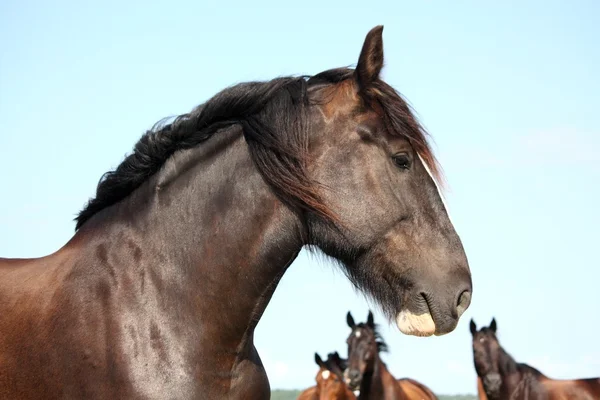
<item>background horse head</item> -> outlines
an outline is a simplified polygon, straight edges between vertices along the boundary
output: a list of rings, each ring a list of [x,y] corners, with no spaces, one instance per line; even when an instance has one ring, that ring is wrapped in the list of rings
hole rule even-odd
[[[334,400],[354,399],[356,398],[354,394],[344,382],[343,372],[346,367],[346,360],[341,359],[338,353],[329,353],[326,361],[323,361],[319,355],[315,352],[315,362],[321,367],[316,377],[318,390],[321,400]]]
[[[489,396],[499,396],[500,389],[502,384],[502,378],[500,374],[499,362],[502,355],[502,350],[496,335],[497,325],[494,317],[489,326],[484,326],[478,331],[473,320],[470,321],[470,329],[472,336],[472,346],[475,368],[478,376],[481,380],[481,382]]]
[[[497,337],[497,324],[494,317],[489,325],[478,330],[474,320],[470,320],[470,329],[473,340],[473,350],[475,369],[486,396],[480,394],[480,398],[520,400],[531,399],[571,399],[575,400],[596,398],[600,398],[600,378],[595,378],[568,380],[556,380],[549,378],[533,367],[523,363],[518,363],[502,348]]]
[[[348,351],[347,369],[344,374],[346,382],[353,391],[358,391],[360,399],[376,399],[393,396],[400,396],[402,392],[396,380],[389,372],[378,353],[387,351],[387,346],[377,331],[372,312],[369,311],[367,322],[356,324],[350,312],[347,315],[347,324],[352,329],[347,339]]]
[[[384,352],[388,350],[387,346],[379,334],[371,310],[365,323],[356,324],[350,312],[347,315],[347,324],[352,330],[347,339],[348,351],[347,369],[344,374],[345,379],[350,388],[360,394],[358,399],[370,399],[391,398],[409,400],[437,399],[434,393],[427,387],[421,383],[409,378],[395,379],[379,356],[379,352]]]

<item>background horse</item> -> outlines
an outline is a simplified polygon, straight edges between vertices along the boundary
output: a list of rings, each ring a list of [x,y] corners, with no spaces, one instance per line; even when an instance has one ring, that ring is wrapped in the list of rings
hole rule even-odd
[[[347,322],[352,331],[347,339],[348,349],[348,367],[344,374],[347,383],[351,389],[359,392],[358,399],[399,399],[403,400],[418,399],[437,399],[433,392],[423,385],[411,379],[395,380],[378,354],[383,351],[387,351],[387,346],[377,331],[372,312],[369,311],[367,322],[356,325],[350,311],[347,315]]]
[[[344,382],[343,372],[346,367],[346,360],[341,359],[338,352],[329,353],[326,361],[323,361],[319,355],[315,352],[315,361],[320,368],[315,378],[317,385],[306,390],[299,395],[298,400],[352,400],[357,398]]]
[[[399,94],[378,77],[384,62],[381,26],[367,34],[355,70],[343,68],[326,71],[311,77],[284,77],[265,82],[250,82],[227,88],[189,113],[158,124],[141,138],[130,155],[114,170],[101,177],[95,196],[78,215],[75,236],[56,253],[37,259],[0,259],[0,398],[131,398],[270,398],[269,382],[253,342],[255,328],[284,273],[304,246],[319,249],[340,262],[354,284],[377,301],[402,332],[414,335],[444,334],[452,331],[471,300],[471,276],[462,244],[449,219],[435,182],[439,170],[424,132]]]
[[[539,400],[543,399],[550,400],[588,400],[600,398],[600,379],[596,378],[572,380],[556,380],[549,378],[536,369],[524,363],[517,363],[501,346],[496,336],[497,328],[496,320],[492,319],[490,326],[481,328],[478,332],[475,322],[471,319],[470,328],[473,339],[473,351],[475,368],[487,398],[491,400],[501,399],[514,400]]]

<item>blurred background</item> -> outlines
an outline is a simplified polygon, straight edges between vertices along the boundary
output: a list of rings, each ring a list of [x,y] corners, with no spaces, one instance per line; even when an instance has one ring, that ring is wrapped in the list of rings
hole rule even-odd
[[[470,261],[474,284],[473,302],[453,334],[425,339],[402,335],[384,320],[378,310],[353,289],[342,273],[327,259],[302,253],[283,278],[256,331],[255,342],[274,389],[302,389],[313,385],[317,369],[312,355],[336,350],[346,356],[346,311],[351,311],[357,321],[364,321],[370,307],[391,350],[382,357],[395,377],[409,376],[426,384],[438,394],[476,393],[476,385],[468,323],[472,317],[480,327],[496,316],[501,344],[519,361],[529,363],[553,378],[600,376],[600,351],[597,344],[600,268],[597,254],[600,222],[600,45],[600,3],[593,1],[543,1],[487,3],[468,1],[440,3],[393,1],[381,2],[301,1],[225,2],[53,1],[3,0],[0,4],[0,254],[4,257],[38,257],[56,251],[74,234],[74,216],[92,195],[102,174],[118,165],[141,135],[159,119],[187,112],[225,87],[242,81],[270,79],[282,75],[314,74],[333,67],[355,66],[365,34],[374,26],[383,23],[386,65],[382,77],[408,99],[433,139],[448,182],[447,205]]]

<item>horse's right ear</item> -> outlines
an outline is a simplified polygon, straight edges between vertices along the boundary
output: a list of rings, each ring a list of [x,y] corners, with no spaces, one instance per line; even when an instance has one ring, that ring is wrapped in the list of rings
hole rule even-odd
[[[477,328],[475,323],[473,319],[471,319],[470,322],[470,331],[472,335],[475,335],[476,331],[477,333]]]
[[[359,58],[355,72],[355,76],[361,91],[368,89],[372,82],[373,82],[378,78],[384,62],[383,45],[382,33],[384,27],[380,25],[373,28],[367,35],[364,42]]]
[[[355,322],[352,316],[350,310],[347,314],[347,323],[350,328],[354,329],[355,325],[356,327]]]
[[[491,322],[489,327],[492,332],[496,333],[497,329],[497,324],[495,318],[493,318]]]
[[[374,317],[372,312],[373,311],[369,310],[367,321],[367,324],[370,328],[375,329]]]

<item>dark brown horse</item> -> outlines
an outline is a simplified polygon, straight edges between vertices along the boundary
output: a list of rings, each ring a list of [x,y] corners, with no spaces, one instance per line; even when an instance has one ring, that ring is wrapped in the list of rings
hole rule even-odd
[[[347,315],[347,322],[352,331],[347,339],[348,349],[348,366],[344,374],[345,379],[350,388],[359,393],[358,399],[382,399],[417,400],[437,399],[434,393],[424,385],[412,379],[405,378],[399,380],[395,379],[379,356],[380,352],[387,351],[387,346],[379,334],[373,318],[373,313],[369,311],[367,322],[356,324],[350,312]]]
[[[341,358],[337,352],[329,353],[326,361],[323,361],[319,355],[315,352],[315,361],[320,368],[315,378],[317,385],[306,390],[299,395],[298,400],[353,400],[357,398],[344,382],[343,372],[346,367],[346,361]]]
[[[269,382],[253,343],[254,331],[278,283],[303,246],[318,249],[340,262],[354,284],[374,298],[402,332],[414,335],[444,334],[453,330],[471,298],[471,275],[461,242],[450,221],[435,182],[438,169],[425,134],[402,97],[378,77],[383,65],[382,26],[368,33],[355,69],[334,69],[309,77],[292,77],[236,85],[221,92],[191,112],[159,124],[140,138],[133,151],[115,170],[103,175],[95,195],[78,215],[75,236],[57,252],[39,259],[0,259],[0,398],[175,399],[208,398],[270,398]]]
[[[485,392],[485,397],[480,393],[480,399],[499,400],[583,400],[600,399],[600,378],[595,378],[572,380],[557,380],[549,378],[536,369],[524,363],[517,363],[501,346],[496,336],[497,326],[496,319],[492,319],[490,326],[481,328],[478,332],[475,322],[471,319],[470,328],[473,338],[473,351],[475,368],[482,387]]]

